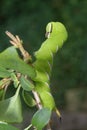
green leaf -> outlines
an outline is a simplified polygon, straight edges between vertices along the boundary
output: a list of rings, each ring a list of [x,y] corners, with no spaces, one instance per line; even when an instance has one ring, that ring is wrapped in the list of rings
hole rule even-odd
[[[26,91],[22,91],[22,95],[25,102],[29,107],[32,107],[36,105],[36,103],[32,96]]]
[[[23,76],[20,78],[20,82],[23,89],[27,91],[31,91],[34,87],[34,85],[28,80]]]
[[[0,130],[18,130],[18,129],[12,126],[12,125],[0,123]]]
[[[34,78],[36,74],[35,75],[35,71],[33,67],[28,64],[27,64],[20,58],[19,57],[19,56],[15,48],[15,47],[12,46],[12,47],[7,48],[6,50],[1,53],[0,54],[0,66],[1,66],[7,69],[12,69],[19,72],[32,78]]]
[[[9,77],[10,76],[10,72],[0,65],[0,77],[2,78]],[[1,61],[0,60],[0,62],[1,62]]]
[[[14,96],[10,98],[0,101],[0,121],[11,122],[9,123],[17,122],[21,122],[22,120],[22,114],[21,103],[19,93],[20,88],[19,86]]]
[[[0,101],[2,99],[4,91],[3,89],[0,89]]]
[[[11,75],[11,79],[12,79],[14,83],[14,87],[17,88],[19,83],[19,82],[15,74],[15,73],[12,72]]]
[[[34,114],[34,115],[32,119],[32,125],[36,127],[38,129],[36,130],[41,130],[44,126],[45,128],[45,124],[46,126],[49,121],[51,116],[51,110],[47,108],[43,108],[39,110]]]

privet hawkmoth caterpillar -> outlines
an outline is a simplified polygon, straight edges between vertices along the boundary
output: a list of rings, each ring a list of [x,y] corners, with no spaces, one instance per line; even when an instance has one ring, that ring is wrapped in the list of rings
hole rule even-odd
[[[35,80],[34,78],[35,82],[35,89],[38,93],[40,97],[43,107],[46,107],[52,110],[56,108],[54,100],[50,92],[50,76],[52,68],[54,54],[58,51],[58,49],[62,47],[63,43],[66,41],[67,37],[67,33],[66,29],[62,23],[58,22],[52,22],[48,23],[48,24],[46,28],[46,34],[47,40],[43,42],[39,50],[35,52],[36,61],[34,62],[34,66],[36,70],[36,75],[37,73]]]

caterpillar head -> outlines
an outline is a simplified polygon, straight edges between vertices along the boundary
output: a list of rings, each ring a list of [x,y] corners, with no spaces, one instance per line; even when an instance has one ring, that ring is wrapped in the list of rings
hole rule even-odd
[[[51,22],[47,24],[46,29],[46,34],[47,40],[45,40],[38,51],[36,52],[35,53],[36,58],[42,60],[40,59],[52,61],[53,55],[54,54],[56,53],[59,48],[61,48],[64,43],[64,42],[67,38],[67,33],[66,29],[62,23],[58,22]]]
[[[65,27],[62,23],[58,22],[51,22],[47,24],[46,29],[46,37],[48,38],[58,36],[62,37],[62,38],[64,42],[67,38],[67,32]]]

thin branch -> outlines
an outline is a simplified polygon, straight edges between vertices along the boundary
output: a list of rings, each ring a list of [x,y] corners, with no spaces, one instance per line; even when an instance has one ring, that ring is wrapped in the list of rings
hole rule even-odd
[[[0,87],[0,89],[6,88],[5,87],[5,86],[10,84],[11,82],[11,78],[5,78],[0,81],[1,82]]]
[[[32,60],[30,55],[23,47],[22,43],[23,43],[21,39],[20,39],[18,35],[15,36],[8,31],[5,32],[7,36],[11,39],[10,42],[11,44],[20,50],[23,56],[24,61],[26,61],[27,62]]]
[[[36,101],[36,102],[38,109],[41,109],[42,107],[40,99],[37,93],[38,92],[32,91],[33,94]]]
[[[2,90],[4,87],[4,92],[2,98],[2,100],[4,100],[6,92],[8,87],[11,83],[11,78],[4,78],[3,81],[3,85],[1,86]]]
[[[50,125],[50,121],[47,125],[47,130],[52,130]]]

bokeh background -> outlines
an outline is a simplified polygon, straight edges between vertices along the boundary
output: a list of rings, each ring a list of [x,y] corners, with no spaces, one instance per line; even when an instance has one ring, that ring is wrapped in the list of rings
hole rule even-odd
[[[53,130],[86,130],[87,128],[87,0],[0,0],[0,52],[4,50],[6,48],[10,46],[9,40],[5,33],[6,29],[7,30],[11,32],[16,35],[16,34],[20,36],[20,37],[24,42],[24,46],[27,51],[33,56],[33,52],[37,50],[45,39],[44,34],[45,36],[45,28],[47,23],[51,21],[58,21],[62,22],[66,26],[68,33],[68,39],[61,50],[59,50],[59,52],[54,59],[53,71],[51,79],[51,87],[52,93],[55,99],[57,106],[60,110],[62,114],[63,118],[62,124],[59,124],[58,118],[57,118],[54,113],[53,118],[54,121]],[[21,125],[20,129],[23,130],[23,126]],[[27,120],[25,123],[28,122]]]

